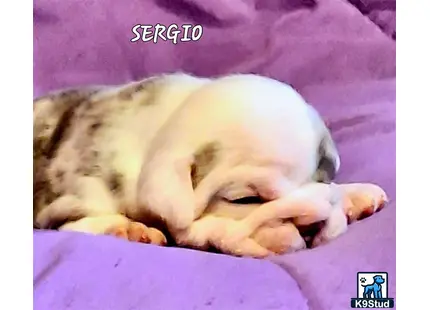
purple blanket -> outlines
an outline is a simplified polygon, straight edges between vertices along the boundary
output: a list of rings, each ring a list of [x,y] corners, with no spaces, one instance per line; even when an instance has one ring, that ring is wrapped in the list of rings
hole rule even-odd
[[[320,111],[329,124],[340,149],[342,164],[338,182],[376,182],[386,189],[391,200],[387,208],[372,217],[351,225],[348,233],[327,245],[315,249],[265,260],[243,259],[191,250],[159,247],[130,243],[110,237],[97,237],[74,233],[34,231],[34,310],[86,309],[116,310],[129,309],[256,309],[348,309],[352,298],[357,295],[356,276],[357,271],[384,271],[389,273],[389,297],[395,297],[395,46],[392,33],[378,24],[352,0],[280,0],[274,1],[250,0],[220,1],[175,0],[118,1],[110,0],[36,0],[34,4],[34,94],[38,95],[53,89],[92,83],[120,83],[158,73],[180,70],[210,76],[234,72],[252,72],[266,75],[292,84]],[[131,30],[135,24],[202,24],[204,33],[198,42],[129,42],[134,36]]]

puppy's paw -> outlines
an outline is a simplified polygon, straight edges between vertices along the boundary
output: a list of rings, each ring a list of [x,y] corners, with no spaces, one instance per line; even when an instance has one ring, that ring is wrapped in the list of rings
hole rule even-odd
[[[129,222],[119,225],[114,226],[106,231],[106,234],[114,236],[135,242],[156,244],[157,245],[167,245],[167,240],[163,233],[158,230],[154,228],[149,228],[143,224],[138,222],[129,221]]]
[[[251,237],[252,231],[249,226],[243,221],[229,220],[227,225],[216,234],[210,236],[211,244],[217,248],[222,252],[226,254],[243,257],[264,258],[273,253],[259,244]]]
[[[231,240],[222,239],[218,241],[214,242],[214,246],[219,249],[223,253],[241,257],[265,258],[273,253],[259,244],[252,238],[246,238],[239,241],[232,242]]]
[[[344,195],[343,209],[348,219],[348,223],[363,219],[370,216],[376,212],[380,211],[388,201],[387,195],[383,189],[375,184],[365,183],[355,183],[351,184],[340,184],[339,186]]]
[[[226,227],[225,231],[223,233],[223,237],[222,237],[224,241],[230,244],[240,243],[242,241],[247,238],[249,238],[252,233],[252,230],[250,226],[243,220],[238,220],[233,223],[232,223]]]
[[[263,226],[257,229],[257,231],[251,236],[258,244],[267,249],[275,254],[282,254],[291,253],[306,248],[306,244],[298,229],[293,223],[289,222],[281,223],[283,222],[278,222],[270,226]]]
[[[295,215],[291,216],[293,223],[297,226],[306,226],[317,222],[324,221],[329,217],[336,199],[338,191],[335,186],[321,183],[308,183],[296,189],[285,197],[289,203],[285,205],[286,209]],[[294,210],[294,212],[290,211]]]
[[[313,248],[325,244],[334,239],[338,237],[347,231],[348,224],[347,219],[342,208],[338,207],[335,207],[329,217],[325,222],[325,224],[320,231],[315,237],[312,242],[311,247]]]
[[[151,227],[149,227],[147,232],[147,236],[149,237],[151,245],[152,244],[163,246],[167,245],[167,239],[165,235],[159,230],[155,228]]]

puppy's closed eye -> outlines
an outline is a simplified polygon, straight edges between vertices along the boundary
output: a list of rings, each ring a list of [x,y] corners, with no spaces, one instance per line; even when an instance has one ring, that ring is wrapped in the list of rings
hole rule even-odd
[[[266,202],[267,201],[263,200],[260,196],[249,196],[247,197],[240,198],[238,199],[230,200],[229,202],[236,204],[244,205],[251,204],[262,204]]]
[[[263,200],[254,189],[249,186],[241,184],[231,184],[219,191],[218,196],[230,203],[239,204],[260,204],[264,202]]]

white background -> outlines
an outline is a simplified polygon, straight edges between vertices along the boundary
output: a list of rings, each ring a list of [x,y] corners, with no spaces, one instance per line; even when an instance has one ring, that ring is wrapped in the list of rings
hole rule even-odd
[[[396,309],[422,309],[422,299],[416,296],[428,296],[428,279],[430,279],[430,253],[429,248],[430,240],[430,198],[430,156],[429,152],[430,130],[430,0],[398,0],[397,5],[397,125],[397,209],[397,246]],[[32,309],[32,167],[32,52],[33,48],[32,29],[32,2],[28,0],[0,2],[0,156],[0,205],[0,260],[0,309]]]

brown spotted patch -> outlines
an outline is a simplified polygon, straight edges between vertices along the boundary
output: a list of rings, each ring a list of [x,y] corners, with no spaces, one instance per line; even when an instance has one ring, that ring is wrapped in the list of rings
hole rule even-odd
[[[48,93],[47,95],[42,96],[38,97],[33,100],[35,104],[43,100],[49,100],[57,102],[59,101],[64,102],[74,102],[82,100],[98,93],[105,87],[87,87],[77,88],[65,89],[60,91]]]
[[[191,173],[192,185],[194,189],[195,189],[204,177],[212,170],[216,163],[217,158],[217,154],[219,151],[220,147],[219,143],[215,142],[211,142],[202,146],[200,149],[198,149],[194,155],[194,161],[191,167]]]
[[[33,212],[34,218],[45,207],[62,195],[58,189],[58,184],[63,183],[66,173],[65,169],[56,171],[50,178],[48,172],[53,161],[59,156],[57,153],[65,141],[67,141],[72,133],[77,122],[77,112],[82,106],[86,106],[89,101],[89,97],[103,89],[101,88],[93,88],[88,88],[64,90],[34,99],[33,104],[34,121],[33,126]]]
[[[60,169],[55,172],[55,177],[59,183],[63,183],[66,172],[64,170],[60,170]]]
[[[100,150],[95,141],[99,132],[105,129],[109,124],[105,118],[113,113],[115,106],[109,105],[105,101],[88,101],[76,110],[75,125],[72,140],[71,150],[77,163],[74,173],[86,176],[95,175],[100,176],[102,173],[100,165]]]
[[[103,123],[101,120],[96,120],[89,126],[88,131],[88,135],[90,136],[94,135],[96,131],[102,127]]]
[[[127,86],[122,90],[118,94],[118,99],[127,101],[133,99],[137,95],[143,92],[145,93],[143,100],[139,103],[143,106],[152,105],[155,101],[155,99],[162,88],[161,81],[161,77],[152,77],[154,78],[149,78],[139,82],[136,82],[132,84]]]
[[[99,153],[97,150],[89,148],[90,149],[82,149],[76,154],[79,159],[79,163],[76,167],[75,174],[85,176],[102,176],[102,168],[99,162]]]
[[[52,202],[58,197],[58,193],[55,193],[52,188],[51,183],[48,177],[47,172],[48,167],[50,162],[46,157],[42,157],[33,161],[33,214],[34,218],[41,209]]]
[[[53,158],[56,152],[62,143],[70,132],[73,124],[73,120],[75,113],[75,107],[71,107],[65,111],[61,117],[58,124],[49,140],[48,144],[46,145],[44,154],[48,158]]]
[[[108,179],[108,182],[109,188],[112,192],[117,194],[121,192],[122,192],[123,176],[119,173],[115,171],[111,173]]]
[[[77,121],[78,115],[77,111],[83,106],[88,106],[89,98],[93,95],[101,91],[103,87],[88,87],[80,89],[72,89],[51,93],[33,100],[33,108],[35,117],[33,127],[34,134],[33,139],[33,149],[34,155],[38,155],[42,154],[48,158],[52,158],[62,142],[70,131],[70,127]]]

